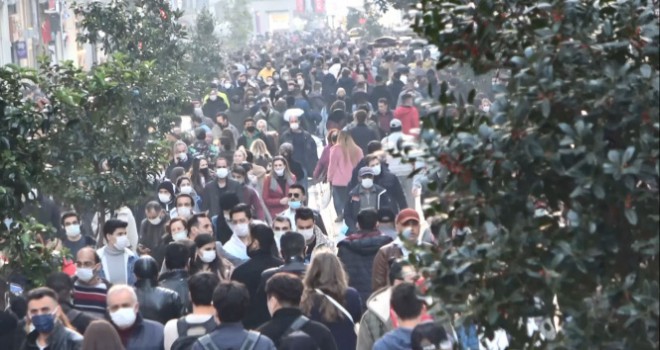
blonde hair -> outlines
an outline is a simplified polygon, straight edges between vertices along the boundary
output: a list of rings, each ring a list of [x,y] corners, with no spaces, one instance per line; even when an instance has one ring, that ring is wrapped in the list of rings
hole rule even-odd
[[[247,152],[243,146],[240,146],[239,148],[235,150],[234,155],[239,154],[239,153],[243,155],[244,161],[247,161]],[[233,157],[232,159],[232,164],[233,162]],[[239,163],[238,165],[240,165]]]
[[[352,163],[350,164],[354,166],[359,162],[360,158],[360,153],[361,149],[357,146],[349,132],[344,131],[340,131],[337,140],[337,144],[341,149],[345,159],[347,159]]]
[[[263,157],[270,158],[271,158],[271,154],[270,154],[264,141],[260,139],[256,139],[258,140],[253,141],[252,146],[251,144],[250,150],[255,158]]]
[[[323,296],[317,293],[314,289],[319,289],[324,293],[331,297],[341,304],[345,306],[345,293],[348,287],[348,277],[340,260],[330,249],[322,248],[315,252],[304,278],[304,289],[301,301],[301,309],[303,313],[309,315],[315,306],[319,306],[319,308],[323,321],[328,322],[332,322],[345,317],[345,315]]]

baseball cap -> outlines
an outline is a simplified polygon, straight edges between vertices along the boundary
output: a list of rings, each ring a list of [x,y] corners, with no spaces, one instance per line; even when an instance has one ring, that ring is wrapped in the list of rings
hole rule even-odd
[[[366,166],[361,168],[360,167],[359,173],[359,177],[362,177],[366,175],[375,175],[373,169],[370,167]]]
[[[392,119],[390,122],[390,128],[395,128],[402,127],[401,121],[398,119]]]
[[[396,218],[396,222],[397,224],[404,223],[410,220],[415,220],[418,224],[420,221],[420,217],[416,210],[415,210],[411,208],[407,208],[401,211],[400,211]]]

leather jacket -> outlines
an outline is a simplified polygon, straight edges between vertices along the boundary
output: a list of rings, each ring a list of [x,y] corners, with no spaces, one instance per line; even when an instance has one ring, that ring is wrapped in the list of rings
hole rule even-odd
[[[171,319],[179,318],[183,314],[184,306],[177,292],[163,287],[158,287],[155,281],[144,279],[138,280],[135,284],[135,289],[138,299],[140,312],[144,318],[164,324]]]
[[[187,270],[179,269],[175,269],[177,270],[172,270],[161,273],[158,280],[160,287],[166,288],[177,292],[183,304],[184,308],[184,314],[190,313],[192,310],[191,299],[190,301],[188,283],[189,274]]]
[[[56,323],[53,331],[50,335],[48,341],[48,346],[44,349],[49,350],[77,350],[81,349],[83,337],[80,334],[65,327],[61,323]],[[39,333],[35,330],[28,334],[21,348],[23,350],[37,350],[41,348],[35,343]]]

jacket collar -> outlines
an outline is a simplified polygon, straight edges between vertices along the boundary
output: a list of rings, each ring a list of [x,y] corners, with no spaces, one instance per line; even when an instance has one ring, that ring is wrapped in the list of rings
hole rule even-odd
[[[273,321],[280,320],[286,318],[295,318],[302,315],[302,311],[298,308],[290,307],[284,307],[279,309],[272,315],[272,319]]]
[[[163,273],[159,276],[158,281],[162,281],[167,279],[178,278],[187,278],[189,277],[189,273],[187,270],[183,269],[173,269],[175,270],[170,270]]]

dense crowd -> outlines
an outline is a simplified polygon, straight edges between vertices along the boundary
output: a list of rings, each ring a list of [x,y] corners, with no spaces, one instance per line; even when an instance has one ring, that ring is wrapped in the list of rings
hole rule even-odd
[[[71,255],[72,262],[47,278],[46,285],[13,293],[1,319],[2,349],[136,349],[207,349],[376,349],[480,349],[476,326],[440,324],[433,317],[439,302],[424,296],[428,285],[408,259],[417,245],[437,245],[437,220],[421,218],[417,204],[424,198],[430,175],[420,137],[420,114],[424,114],[423,102],[439,97],[441,79],[449,82],[450,93],[464,94],[467,87],[450,71],[438,73],[430,48],[399,47],[383,48],[349,40],[343,32],[290,33],[261,37],[242,51],[227,56],[226,69],[193,104],[189,129],[185,120],[167,136],[173,151],[153,194],[138,208],[121,207],[104,214],[73,212],[44,193],[36,194],[42,206],[34,209],[36,219],[61,231],[48,244]],[[479,93],[475,105],[488,113],[490,102],[485,94]]]

